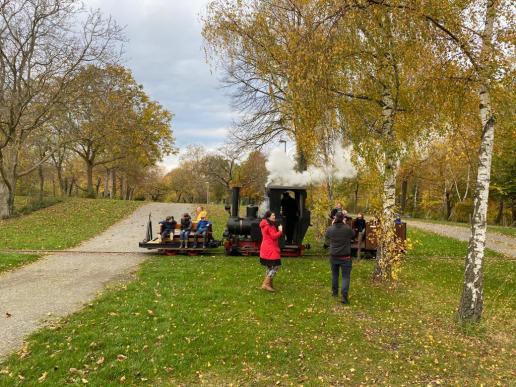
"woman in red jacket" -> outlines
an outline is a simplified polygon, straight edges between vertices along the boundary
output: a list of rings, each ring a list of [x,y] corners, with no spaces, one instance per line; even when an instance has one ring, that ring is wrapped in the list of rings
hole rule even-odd
[[[262,289],[273,292],[274,290],[272,282],[273,278],[281,265],[280,248],[278,244],[278,239],[282,234],[282,226],[280,225],[277,230],[275,223],[275,214],[270,211],[266,211],[263,219],[260,223],[260,226],[262,234],[262,240],[260,248],[260,263],[266,267],[266,274],[262,285]]]

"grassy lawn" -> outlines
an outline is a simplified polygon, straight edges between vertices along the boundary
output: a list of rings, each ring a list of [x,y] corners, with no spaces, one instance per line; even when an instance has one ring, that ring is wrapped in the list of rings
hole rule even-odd
[[[96,235],[134,211],[142,202],[108,200],[98,200],[73,198],[26,215],[0,221],[0,245],[2,249],[32,249],[36,250],[43,249],[58,250],[72,247]],[[32,261],[38,257],[33,255],[2,253],[0,257],[0,271],[15,267],[27,262]]]
[[[349,306],[343,306],[330,295],[330,274],[327,259],[315,256],[286,259],[275,281],[278,292],[273,295],[259,290],[263,272],[256,258],[212,256],[198,257],[154,257],[144,263],[135,282],[111,289],[84,309],[58,324],[33,334],[25,348],[0,365],[0,385],[43,385],[86,384],[101,386],[120,385],[231,385],[311,385],[402,384],[511,385],[516,381],[512,359],[515,354],[515,281],[513,273],[516,263],[491,253],[487,256],[485,274],[485,310],[483,323],[474,329],[463,329],[454,322],[454,315],[460,295],[465,244],[419,231],[409,231],[416,247],[408,256],[400,283],[395,287],[371,284],[374,261],[354,262]],[[215,221],[217,236],[223,228],[222,213],[210,208],[210,218]]]
[[[6,253],[0,253],[0,272],[12,269],[17,267],[37,260],[40,256],[36,254],[28,254]]]
[[[502,226],[492,225],[488,225],[488,231],[494,232],[502,234],[513,237],[516,237],[516,227]],[[412,218],[414,220],[431,223],[448,225],[455,226],[465,227],[469,228],[470,226],[469,224],[460,222],[455,222],[440,220],[427,219],[419,218]]]

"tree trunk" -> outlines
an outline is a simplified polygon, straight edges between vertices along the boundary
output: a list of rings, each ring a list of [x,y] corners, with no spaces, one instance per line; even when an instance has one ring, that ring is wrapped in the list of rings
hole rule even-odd
[[[308,160],[306,156],[302,150],[301,150],[298,145],[297,154],[297,169],[299,172],[306,171],[308,167]]]
[[[445,187],[445,196],[444,194],[445,200],[445,212],[446,220],[449,220],[453,206],[452,204],[451,195],[449,191]]]
[[[111,181],[110,198],[115,200],[117,191],[116,178],[116,171],[113,167],[113,169],[111,169]]]
[[[93,169],[94,167],[92,162],[86,161],[87,175],[87,196],[90,197],[94,197],[93,175]]]
[[[401,189],[400,204],[400,212],[403,216],[405,214],[407,197],[408,183],[408,179],[406,178],[405,177],[402,181]]]
[[[63,179],[62,170],[62,166],[60,165],[56,165],[57,176],[59,184],[60,190],[60,195],[62,196],[66,195],[67,189],[67,183],[66,179]]]
[[[73,192],[73,188],[75,183],[75,177],[72,177],[72,179],[68,188],[68,196],[71,197]]]
[[[104,188],[103,197],[108,197],[109,193],[109,187],[110,175],[110,171],[107,167],[106,170],[106,172],[104,184]]]
[[[416,180],[414,187],[413,207],[412,212],[412,217],[414,217],[417,215],[418,207],[418,184]]]
[[[483,308],[483,263],[486,235],[486,221],[494,137],[495,121],[491,106],[489,84],[488,78],[481,73],[480,77],[479,100],[479,111],[482,127],[481,139],[478,157],[478,167],[470,238],[467,256],[465,261],[464,284],[458,311],[459,320],[466,322],[477,322],[481,319]],[[496,2],[488,1],[486,8],[486,19],[484,32],[482,36],[482,49],[480,55],[481,60],[480,67],[485,66],[484,60],[491,60],[493,32],[496,15]]]
[[[120,194],[120,199],[123,200],[124,196],[124,177],[121,173],[120,178],[120,188],[119,186]]]
[[[99,192],[100,186],[102,181],[101,177],[98,177],[97,179],[97,183],[95,188],[96,196],[97,198],[99,194]]]
[[[374,280],[388,279],[392,279],[392,264],[388,246],[394,234],[395,204],[396,206],[396,181],[399,165],[399,161],[393,143],[394,140],[392,131],[394,123],[394,102],[390,93],[386,89],[381,100],[385,103],[383,109],[385,145],[383,158],[384,162],[383,168],[384,175],[383,183],[382,204],[381,235],[378,236],[379,243],[378,244],[376,264],[373,276]]]
[[[0,178],[0,219],[12,217],[14,210],[14,196],[9,186]]]
[[[357,181],[355,186],[354,195],[354,213],[357,214],[358,208],[358,200],[359,186],[359,182]]]
[[[504,207],[504,201],[503,197],[500,197],[497,215],[495,219],[495,224],[500,225],[502,222]]]
[[[386,278],[386,279],[390,279],[391,275],[391,266],[389,262],[389,258],[386,246],[394,228],[396,192],[396,179],[398,163],[396,158],[394,158],[389,155],[385,155],[384,180],[383,186],[382,201],[381,235],[379,235],[379,240],[375,270],[373,276],[374,279],[378,280]]]
[[[44,175],[43,166],[41,165],[40,164],[38,168],[39,186],[39,201],[41,202],[43,201],[44,193]]]

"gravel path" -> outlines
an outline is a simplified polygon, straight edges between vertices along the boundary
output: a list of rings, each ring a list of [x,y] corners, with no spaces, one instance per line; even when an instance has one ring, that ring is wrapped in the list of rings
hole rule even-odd
[[[97,293],[104,288],[106,283],[118,280],[127,280],[144,259],[154,253],[139,248],[137,243],[144,238],[149,211],[152,212],[154,230],[158,229],[156,224],[167,215],[173,215],[178,219],[181,213],[192,211],[191,205],[185,204],[153,203],[142,206],[126,219],[114,225],[103,233],[71,250],[64,252],[50,255],[34,263],[11,272],[0,274],[0,359],[21,347],[24,338],[35,330],[54,320],[76,311],[96,297]]]
[[[470,227],[464,227],[441,224],[424,222],[413,220],[407,220],[408,226],[413,227],[445,236],[468,242],[470,237]],[[488,231],[486,241],[486,247],[492,250],[513,258],[516,258],[516,238],[498,233],[494,232]]]

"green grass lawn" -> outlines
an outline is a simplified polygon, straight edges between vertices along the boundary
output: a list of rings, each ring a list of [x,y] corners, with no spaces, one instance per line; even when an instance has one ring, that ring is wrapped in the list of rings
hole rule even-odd
[[[413,230],[408,233],[416,246],[408,256],[398,286],[376,285],[371,282],[374,261],[358,261],[353,266],[349,306],[344,306],[331,296],[329,267],[326,258],[316,256],[286,259],[275,281],[278,292],[273,295],[259,290],[263,273],[256,257],[226,257],[220,256],[176,257],[155,256],[142,265],[136,281],[107,291],[93,303],[58,324],[33,334],[24,349],[0,365],[0,385],[56,385],[88,383],[95,386],[128,385],[312,385],[400,384],[445,385],[511,385],[516,381],[512,359],[515,354],[515,263],[491,252],[486,259],[485,276],[485,310],[483,322],[474,329],[465,329],[456,324],[454,316],[461,290],[465,243]],[[210,219],[215,220],[216,233],[223,229],[222,213],[210,208]]]
[[[516,227],[491,225],[487,225],[488,231],[495,232],[509,236],[516,237]],[[414,220],[431,223],[442,224],[454,226],[465,227],[470,227],[470,225],[466,223],[440,220],[427,219],[419,218],[414,218]]]
[[[72,247],[96,235],[134,211],[142,202],[110,200],[102,200],[71,198],[49,207],[32,212],[28,215],[20,216],[5,220],[0,220],[0,249],[17,250],[27,249],[32,250],[59,250]],[[15,267],[27,262],[32,261],[38,257],[32,255],[9,253],[1,253],[0,258],[0,271]]]

